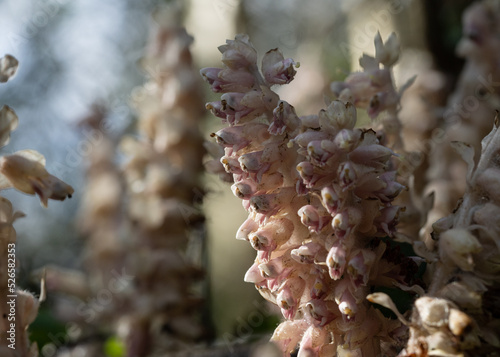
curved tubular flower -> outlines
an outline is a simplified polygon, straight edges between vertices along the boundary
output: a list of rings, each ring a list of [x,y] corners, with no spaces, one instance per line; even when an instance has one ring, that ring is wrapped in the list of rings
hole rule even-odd
[[[216,92],[222,92],[221,102],[206,104],[228,126],[212,135],[225,152],[220,161],[233,180],[232,192],[242,200],[249,217],[238,230],[236,238],[248,240],[257,252],[257,257],[245,276],[245,281],[254,283],[264,298],[279,306],[285,320],[276,330],[272,340],[281,347],[285,356],[297,349],[300,356],[333,356],[336,352],[349,351],[365,356],[379,356],[383,345],[400,334],[400,323],[390,323],[365,300],[374,283],[408,285],[413,282],[408,277],[411,264],[399,253],[389,250],[379,237],[393,236],[401,208],[391,203],[404,187],[396,181],[395,152],[383,145],[375,130],[356,128],[356,107],[342,95],[317,114],[299,117],[292,106],[272,91],[272,85],[289,83],[295,74],[294,61],[285,59],[277,49],[269,51],[264,57],[260,72],[255,60],[256,52],[246,35],[238,35],[220,48],[224,65],[221,69],[202,69],[201,74]],[[374,61],[364,58],[372,73],[354,76],[343,86],[361,97],[354,104],[366,103],[379,92],[394,94],[390,72],[372,67]],[[397,58],[395,41],[392,37],[386,44],[377,44],[377,59],[385,65],[390,67]],[[232,78],[231,87],[213,86],[218,82],[222,83],[225,78]],[[396,110],[395,102],[385,101],[385,109]],[[211,164],[213,172],[221,172]]]
[[[0,189],[13,187],[22,192],[33,195],[36,193],[40,198],[42,204],[45,208],[48,203],[48,199],[61,200],[65,200],[68,196],[70,199],[74,191],[72,187],[56,177],[48,173],[45,169],[45,158],[37,152],[32,150],[24,150],[0,158]]]

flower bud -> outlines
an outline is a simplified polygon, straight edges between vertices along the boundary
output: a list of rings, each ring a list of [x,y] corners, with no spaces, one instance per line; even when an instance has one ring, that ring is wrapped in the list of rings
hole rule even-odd
[[[237,151],[242,148],[248,145],[249,143],[248,139],[243,136],[244,126],[231,126],[220,130],[216,133],[212,133],[210,136],[215,138],[217,143],[222,146],[227,147],[232,147],[233,151]]]
[[[342,243],[337,245],[333,246],[330,250],[326,259],[326,263],[329,270],[329,275],[333,280],[337,280],[341,278],[344,272],[346,265],[346,251]]]
[[[299,350],[296,357],[311,357],[322,356],[324,355],[319,353],[323,346],[330,344],[330,335],[326,329],[318,328],[314,326],[309,326],[303,335],[302,339],[300,343]]]
[[[321,110],[319,114],[320,120],[320,126],[327,128],[335,128],[336,130],[347,129],[353,129],[356,123],[356,110],[354,106],[349,102],[345,103],[338,100],[334,100],[329,105],[326,110]]]
[[[235,36],[235,40],[226,40],[226,45],[219,46],[219,50],[222,54],[222,62],[227,66],[232,69],[247,68],[251,66],[256,66],[257,55],[256,51],[250,41],[248,35],[244,34],[238,34]]]
[[[291,132],[300,125],[300,120],[297,116],[295,112],[294,107],[284,101],[280,100],[277,107],[273,111],[273,120],[268,130],[273,135],[282,135],[288,127]]]
[[[445,260],[450,259],[461,269],[465,271],[472,271],[474,266],[472,255],[478,253],[483,249],[480,243],[474,235],[466,229],[458,228],[454,228],[440,234],[439,241],[439,251],[441,259]]]
[[[380,175],[379,178],[384,184],[385,182],[385,187],[374,192],[374,195],[378,198],[383,202],[390,202],[399,195],[402,190],[406,188],[404,185],[399,184],[396,180],[396,171],[389,171]]]
[[[449,302],[444,299],[430,297],[424,296],[425,297],[418,298],[415,302],[415,307],[420,317],[421,321],[424,326],[433,327],[439,327],[444,326],[448,324],[449,306]]]
[[[357,178],[356,172],[352,163],[347,161],[340,164],[337,172],[340,181],[340,185],[341,185],[344,191],[348,189],[353,186]]]
[[[261,69],[265,79],[270,85],[277,84],[286,84],[290,83],[293,79],[296,73],[294,66],[299,67],[291,58],[285,59],[282,53],[278,49],[274,49],[267,52],[263,57]]]
[[[343,151],[350,151],[357,142],[359,139],[360,135],[360,131],[357,130],[355,131],[347,129],[343,129],[339,131],[335,137],[334,141],[338,148],[342,150]]]
[[[268,250],[276,245],[273,242],[266,236],[262,234],[259,234],[259,232],[254,232],[256,233],[251,233],[249,236],[249,240],[252,246],[255,250]]]
[[[374,223],[377,227],[378,231],[389,236],[392,236],[396,229],[397,224],[399,219],[399,212],[402,208],[398,206],[390,206],[384,208],[380,210],[380,216],[376,217]]]
[[[306,148],[308,144],[312,141],[319,141],[324,140],[329,138],[328,134],[322,131],[307,131],[297,135],[292,141],[302,148]]]
[[[281,351],[285,351],[289,354],[296,349],[296,347],[300,340],[302,339],[303,333],[308,327],[308,325],[306,321],[302,319],[297,319],[295,320],[286,320],[279,325],[275,330],[271,339],[271,341],[279,347]]]
[[[262,194],[258,195],[255,195],[250,198],[250,204],[251,208],[254,212],[263,214],[268,215],[272,215],[276,213],[280,208],[279,201],[277,198],[279,194]]]
[[[280,290],[276,298],[276,301],[286,319],[293,319],[300,303],[300,299],[303,294],[305,286],[305,282],[302,278],[298,277],[287,278],[289,279],[280,287]]]
[[[228,122],[227,115],[222,109],[222,105],[221,101],[218,101],[214,102],[210,102],[206,103],[205,107],[206,109],[211,111],[213,115],[218,117],[224,119],[223,122],[225,121]]]
[[[311,264],[315,262],[316,256],[320,250],[322,246],[317,243],[313,242],[309,242],[302,245],[298,248],[291,250],[291,257],[296,261],[300,263]]]
[[[275,264],[278,262],[274,261],[271,261],[273,262],[262,263],[258,265],[259,270],[262,277],[267,278],[265,279],[270,278],[272,279],[277,277],[281,274],[280,264]]]
[[[248,108],[241,103],[242,100],[245,94],[243,93],[239,93],[229,92],[231,93],[226,93],[221,96],[221,100],[222,112],[226,113],[228,122],[232,125],[238,124],[241,120],[244,117],[251,113],[253,110],[252,108]],[[246,127],[241,129],[247,129]]]
[[[340,238],[344,238],[350,229],[349,218],[348,212],[347,211],[343,211],[341,212],[336,214],[333,218],[332,222],[332,226],[335,232],[335,235]]]
[[[335,296],[335,301],[338,305],[340,311],[345,319],[345,320],[349,321],[353,319],[358,311],[358,307],[356,301],[354,297],[351,293],[348,286],[349,282],[348,280],[342,280],[337,285],[334,292]]]
[[[359,146],[351,152],[349,154],[349,158],[352,162],[376,168],[384,168],[390,158],[394,153],[392,150],[381,145],[375,144],[373,145]]]
[[[235,196],[241,199],[249,199],[254,195],[255,191],[255,186],[256,186],[252,181],[248,180],[246,181],[241,181],[232,185],[231,188],[232,191]]]
[[[370,271],[373,264],[375,262],[376,256],[374,252],[366,249],[363,249],[358,253],[348,260],[347,271],[356,286],[366,286],[369,279]]]
[[[238,161],[240,164],[241,169],[248,172],[255,172],[259,171],[262,167],[266,165],[265,163],[261,162],[261,158],[263,153],[263,151],[256,151],[254,152],[248,153],[243,155],[238,158]]]
[[[331,215],[338,213],[336,212],[339,206],[340,201],[339,197],[333,188],[328,186],[326,186],[322,188],[321,192],[321,196],[323,205]]]
[[[240,92],[244,93],[252,89],[255,83],[255,78],[252,74],[245,70],[241,70],[223,69],[218,74],[219,82],[215,82],[211,89],[215,92],[220,92],[224,93],[231,92]],[[214,87],[217,83],[218,87]]]
[[[322,141],[312,141],[308,143],[307,148],[308,158],[309,156],[310,160],[314,165],[322,167],[325,165],[328,158],[331,157],[331,153],[330,153],[326,151],[322,148]]]
[[[239,161],[235,158],[230,156],[225,156],[221,157],[220,161],[224,168],[227,173],[234,174],[240,174],[243,172],[240,165]]]
[[[215,93],[221,92],[221,87],[220,89],[221,81],[218,76],[219,74],[222,70],[221,68],[203,68],[200,70],[200,74],[204,80],[208,82],[208,84],[212,87],[212,91],[217,92]]]
[[[307,188],[308,187],[312,187],[316,180],[314,178],[314,167],[309,161],[305,161],[300,163],[299,163],[296,168],[303,181]]]
[[[278,294],[276,298],[277,305],[279,306],[283,315],[287,319],[293,319],[297,310],[297,301],[293,296],[289,287],[285,285]]]
[[[381,37],[378,32],[374,40],[376,53],[375,57],[379,63],[383,64],[385,67],[389,67],[393,65],[397,61],[399,57],[399,42],[394,32],[393,31],[384,44]]]
[[[325,216],[321,215],[315,207],[311,205],[306,205],[299,209],[298,214],[301,218],[301,222],[308,227],[310,231],[315,232],[320,232],[326,225],[331,218],[329,216]]]
[[[246,240],[250,239],[248,237],[250,233],[255,231],[259,228],[259,224],[256,222],[251,218],[247,218],[244,222],[239,228],[236,234],[236,239],[241,240]]]
[[[325,282],[322,276],[317,276],[313,284],[310,292],[311,298],[316,299],[318,299],[324,296],[326,292],[327,288],[325,285]]]
[[[305,305],[305,309],[313,319],[317,321],[317,326],[321,327],[332,321],[336,317],[332,310],[334,311],[338,309],[337,307],[329,306],[334,302],[327,302],[323,300],[314,299],[310,301]]]
[[[281,256],[264,263],[259,264],[259,270],[261,275],[265,278],[267,283],[267,287],[273,292],[281,286],[289,277],[290,273],[293,269],[290,265],[291,259]]]
[[[263,277],[259,268],[259,263],[256,261],[246,272],[244,277],[244,281],[247,282],[256,284],[261,285],[267,280]]]

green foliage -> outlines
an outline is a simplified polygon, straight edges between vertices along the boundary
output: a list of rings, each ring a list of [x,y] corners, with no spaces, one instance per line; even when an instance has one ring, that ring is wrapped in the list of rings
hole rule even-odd
[[[30,341],[37,343],[40,349],[45,345],[49,343],[55,343],[58,341],[54,341],[54,336],[67,336],[66,331],[64,324],[57,320],[51,311],[47,307],[42,307],[39,312],[34,322],[30,325],[29,332]]]
[[[119,339],[114,336],[112,336],[105,341],[104,346],[104,352],[106,356],[111,357],[121,357],[125,356],[125,347],[123,343]]]

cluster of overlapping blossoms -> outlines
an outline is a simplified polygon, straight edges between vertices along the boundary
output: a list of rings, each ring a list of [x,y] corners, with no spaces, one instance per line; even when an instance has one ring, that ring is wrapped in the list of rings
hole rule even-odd
[[[38,348],[36,343],[31,343],[28,337],[28,327],[37,317],[40,302],[46,297],[43,282],[39,299],[15,285],[15,271],[12,267],[12,260],[16,269],[18,263],[14,253],[17,240],[16,232],[13,225],[17,219],[24,216],[23,212],[15,211],[11,202],[6,198],[0,195],[0,260],[3,264],[0,268],[0,313],[3,317],[3,323],[0,330],[3,337],[0,343],[0,356],[13,357],[21,356],[38,357]],[[58,200],[64,200],[72,195],[74,191],[72,187],[48,172],[45,168],[45,157],[35,150],[22,150],[9,155],[0,156],[0,191],[5,189],[12,188],[30,195],[38,195],[42,205],[46,207],[49,199]],[[18,127],[18,117],[14,110],[6,104],[0,107],[0,148],[6,146],[10,140],[10,133]],[[0,58],[0,83],[4,83],[11,79],[17,72],[19,61],[10,54]],[[15,312],[15,319],[12,323],[13,308]],[[13,295],[16,303],[11,304]]]
[[[207,164],[211,171],[232,175],[232,191],[241,201],[250,215],[237,231],[237,238],[247,240],[257,252],[256,260],[246,274],[245,281],[254,283],[262,296],[280,307],[285,320],[275,331],[273,338],[287,356],[297,348],[299,356],[329,356],[348,351],[368,356],[378,356],[388,345],[397,346],[407,331],[398,321],[386,318],[365,299],[378,286],[409,286],[418,264],[400,254],[391,242],[400,209],[391,203],[404,187],[396,181],[397,155],[381,143],[381,135],[371,129],[356,128],[357,109],[350,101],[334,100],[316,115],[298,116],[293,107],[271,90],[271,86],[287,84],[293,80],[298,64],[291,59],[285,59],[278,49],[270,50],[264,55],[259,71],[256,51],[246,35],[239,35],[218,48],[222,54],[223,68],[205,68],[200,71],[215,93],[223,93],[220,101],[207,103],[207,107],[228,126],[211,135],[221,147],[220,156]],[[343,96],[353,97],[353,91],[376,95],[384,86],[385,77],[377,81],[377,75],[385,75],[384,69],[377,70],[378,62],[372,57],[372,73],[366,79],[342,84]],[[389,45],[379,44],[379,53],[386,50],[385,57],[390,57]],[[368,109],[384,105],[380,99],[371,105],[368,97]]]

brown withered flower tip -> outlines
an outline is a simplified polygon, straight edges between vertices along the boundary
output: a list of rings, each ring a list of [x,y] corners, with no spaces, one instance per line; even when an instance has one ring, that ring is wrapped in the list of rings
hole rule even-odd
[[[4,83],[8,81],[12,76],[14,76],[17,70],[19,62],[16,58],[8,54],[6,55],[0,59],[0,83]]]

